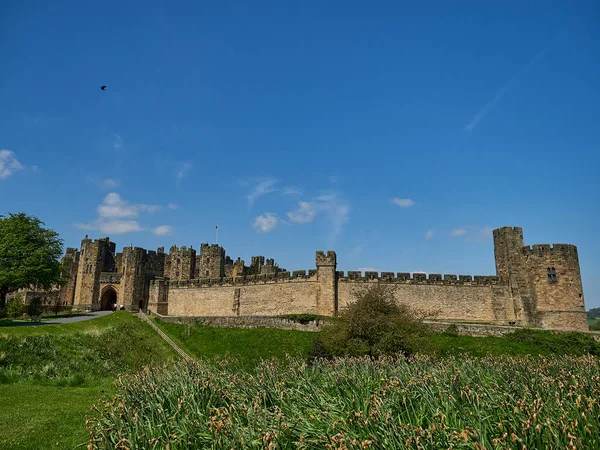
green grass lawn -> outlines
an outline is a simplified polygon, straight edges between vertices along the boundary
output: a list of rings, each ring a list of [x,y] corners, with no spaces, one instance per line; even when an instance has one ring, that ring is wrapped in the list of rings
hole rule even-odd
[[[594,342],[592,338],[577,333],[561,334],[553,334],[549,331],[535,330],[521,330],[501,337],[488,336],[484,337],[456,336],[440,333],[432,336],[434,347],[441,356],[453,356],[468,355],[477,357],[509,355],[513,356],[526,355],[538,356],[561,355],[582,355],[586,353],[600,355],[600,344]]]
[[[188,334],[188,326],[160,321],[156,319],[152,320],[183,349],[195,358],[213,360],[228,356],[233,357],[238,360],[241,367],[248,370],[253,368],[261,358],[283,358],[288,354],[294,356],[306,357],[316,333],[299,331],[259,328],[250,329],[209,327],[197,324],[191,327]]]
[[[110,395],[117,393],[111,379],[105,379],[92,386],[84,387],[60,387],[48,385],[40,385],[28,382],[0,384],[0,449],[24,450],[53,449],[59,450],[72,449],[78,446],[82,449],[87,448],[89,434],[85,425],[85,418],[93,404],[101,398],[104,392]]]
[[[82,322],[61,325],[23,326],[7,326],[0,328],[0,449],[71,449],[80,444],[87,448],[88,434],[84,425],[91,407],[102,397],[102,391],[109,395],[116,393],[114,382],[119,375],[136,372],[146,365],[161,365],[174,360],[177,356],[173,349],[147,324],[129,312],[118,312],[106,316]]]

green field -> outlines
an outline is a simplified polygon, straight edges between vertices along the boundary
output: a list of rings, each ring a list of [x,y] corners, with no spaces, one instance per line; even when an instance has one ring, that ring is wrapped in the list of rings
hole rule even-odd
[[[98,381],[94,386],[80,387],[61,387],[27,382],[0,384],[0,448],[17,450],[50,449],[62,450],[74,448],[81,444],[86,444],[79,448],[87,448],[89,433],[86,429],[85,422],[86,415],[89,415],[90,407],[104,395],[116,395],[116,390],[111,379]]]
[[[191,326],[176,324],[153,319],[155,323],[192,357],[212,361],[226,357],[230,360],[235,359],[241,367],[247,370],[252,369],[261,358],[284,358],[287,354],[306,358],[314,337],[314,333],[310,332],[258,328],[250,329],[206,327],[198,324]]]
[[[68,449],[88,442],[89,434],[85,427],[85,420],[91,406],[104,395],[114,395],[116,391],[114,384],[116,377],[129,373],[134,373],[147,364],[160,365],[172,361],[177,355],[152,329],[130,313],[120,312],[103,317],[79,323],[59,325],[46,325],[33,327],[17,326],[0,328],[0,449]]]
[[[89,442],[89,434],[85,426],[86,418],[99,417],[90,412],[90,408],[102,398],[108,399],[127,390],[131,384],[115,385],[115,381],[122,376],[136,374],[145,366],[156,367],[155,374],[172,372],[184,367],[176,354],[150,326],[129,312],[118,312],[104,317],[78,323],[30,327],[18,326],[0,326],[0,448],[21,449],[54,448],[58,449],[85,448]],[[181,325],[155,321],[178,345],[195,358],[205,362],[203,373],[231,380],[255,380],[259,373],[274,364],[282,371],[288,366],[300,370],[315,337],[315,333],[269,329],[232,329]],[[501,355],[582,355],[586,353],[598,354],[598,346],[579,333],[554,335],[548,332],[524,330],[508,336],[476,338],[442,333],[431,337],[436,356],[430,360],[457,365],[469,360],[470,367],[477,367],[477,357],[492,355],[484,365],[492,364]],[[502,373],[508,375],[509,358],[504,358]],[[274,358],[273,362],[256,366],[262,358]],[[322,402],[332,401],[333,391],[322,398]],[[161,368],[176,360],[177,364],[167,371]],[[325,421],[314,430],[324,434]],[[300,383],[293,376],[284,383]],[[577,370],[584,363],[578,360],[573,367]],[[287,360],[287,354],[297,356],[296,360]],[[321,382],[321,378],[311,378],[313,384]],[[143,448],[163,448],[159,444]],[[277,376],[290,376],[277,371]],[[538,364],[525,359],[532,366]],[[164,389],[164,394],[169,395],[170,390]],[[174,399],[165,398],[166,403]]]

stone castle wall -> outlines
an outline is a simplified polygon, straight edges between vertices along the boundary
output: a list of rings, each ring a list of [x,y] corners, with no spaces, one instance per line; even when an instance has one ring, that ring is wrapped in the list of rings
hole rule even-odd
[[[316,308],[318,289],[316,280],[289,280],[287,281],[272,281],[257,283],[251,282],[237,285],[225,283],[221,285],[209,286],[201,286],[192,284],[184,287],[169,287],[168,294],[168,314],[186,316],[265,316],[300,313],[318,313]]]
[[[69,249],[66,256],[78,261],[72,269],[74,290],[62,289],[60,294],[77,309],[102,309],[108,307],[107,298],[114,298],[128,310],[146,309],[163,314],[182,316],[267,316],[309,313],[331,317],[355,301],[357,290],[375,283],[384,283],[392,288],[398,302],[407,305],[436,320],[485,323],[563,329],[588,330],[587,325],[577,248],[566,244],[524,246],[522,229],[518,227],[505,227],[494,230],[494,249],[496,264],[496,276],[453,275],[381,272],[338,272],[335,251],[317,251],[315,257],[316,270],[287,272],[265,256],[253,256],[249,267],[239,258],[234,262],[221,246],[202,244],[199,255],[191,248],[173,246],[167,256],[162,247],[155,252],[132,246],[124,248],[122,253],[115,254],[115,245],[107,238],[95,240],[83,239],[81,250]]]
[[[504,308],[496,306],[496,298],[509,295],[507,287],[491,281],[458,281],[453,279],[443,280],[430,276],[430,280],[421,278],[395,281],[383,278],[352,280],[348,278],[339,278],[338,283],[338,303],[340,310],[355,300],[357,291],[374,283],[384,283],[391,287],[398,302],[418,310],[425,315],[434,319],[492,323],[507,323],[502,312]]]

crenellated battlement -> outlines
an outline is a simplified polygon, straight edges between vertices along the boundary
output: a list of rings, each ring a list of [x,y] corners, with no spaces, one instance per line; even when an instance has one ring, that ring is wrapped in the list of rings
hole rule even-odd
[[[329,249],[325,255],[325,252],[320,250],[321,251],[316,251],[316,263],[317,267],[322,266],[335,266],[337,262],[336,254],[335,251],[330,250]]]
[[[215,244],[201,243],[200,248],[201,254],[206,255],[210,255],[225,254],[225,251],[223,247],[218,245],[219,244]]]
[[[182,246],[179,248],[176,246],[171,246],[169,254],[176,254],[179,256],[184,257],[191,257],[196,255],[196,250],[192,247]]]
[[[527,245],[522,247],[521,251],[523,255],[527,256],[533,254],[557,254],[570,255],[577,254],[577,248],[575,245],[569,244],[554,243],[553,245],[547,244],[535,244],[531,246]]]
[[[380,276],[378,272],[370,271],[366,271],[363,277],[361,271],[349,271],[345,277],[343,271],[337,271],[338,280],[342,282],[366,282],[375,281],[405,284],[440,284],[444,285],[451,284],[470,284],[481,285],[498,284],[500,279],[496,276],[483,276],[477,275],[475,276],[467,275],[435,274],[415,273],[412,274],[408,273],[397,273],[395,276],[393,272],[381,272]]]
[[[287,283],[310,282],[316,282],[316,270],[312,275],[306,276],[306,271],[294,271],[294,275],[286,271],[277,273],[255,274],[242,276],[218,278],[203,278],[187,280],[167,280],[169,289],[188,288],[194,288],[226,286],[240,286],[255,285],[271,283]]]

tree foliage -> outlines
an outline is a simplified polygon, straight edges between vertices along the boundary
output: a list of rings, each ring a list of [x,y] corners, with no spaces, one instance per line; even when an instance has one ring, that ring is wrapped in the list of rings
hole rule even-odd
[[[6,305],[6,295],[21,288],[50,289],[61,281],[61,267],[60,260],[63,243],[55,231],[44,228],[44,223],[35,217],[22,213],[17,213],[4,217],[0,216],[0,309]]]
[[[19,293],[9,302],[7,309],[7,315],[13,319],[16,319],[22,316],[25,311],[25,306],[23,298]]]
[[[33,297],[29,302],[27,306],[27,313],[31,320],[38,320],[42,316],[43,310],[43,303],[41,297]]]
[[[593,319],[600,318],[600,308],[593,308],[587,311],[587,315],[588,319]]]
[[[427,326],[417,314],[404,305],[397,304],[393,290],[388,286],[378,283],[359,290],[356,294],[356,301],[343,311],[332,321],[323,327],[321,334],[316,338],[310,357],[361,356],[376,357],[401,353],[408,356],[417,352],[429,352],[431,348],[429,336],[430,332]]]

